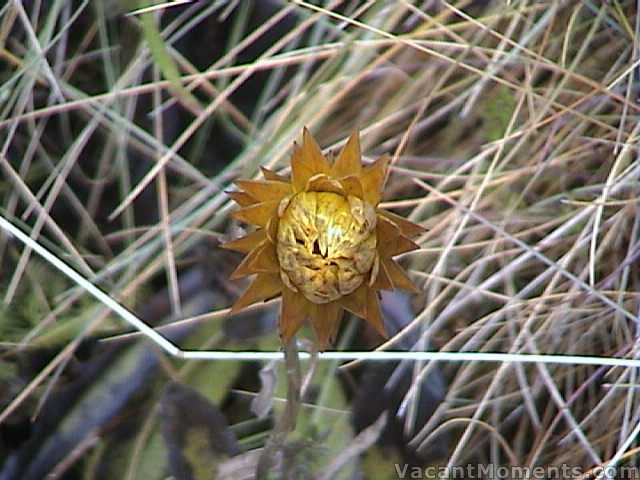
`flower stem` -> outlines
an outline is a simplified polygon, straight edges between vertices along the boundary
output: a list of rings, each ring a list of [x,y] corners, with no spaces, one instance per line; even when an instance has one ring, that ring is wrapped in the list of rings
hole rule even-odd
[[[269,439],[266,444],[258,461],[256,472],[256,480],[262,480],[267,479],[270,470],[275,462],[276,454],[285,443],[287,435],[295,429],[297,419],[301,403],[301,369],[297,345],[295,335],[284,347],[285,363],[287,378],[287,397],[285,409],[282,415],[278,420]]]
[[[287,432],[293,431],[295,428],[299,410],[301,403],[301,386],[302,382],[301,369],[297,342],[294,336],[285,346],[284,350],[285,354],[285,365],[287,373],[287,401],[282,421],[286,422]]]

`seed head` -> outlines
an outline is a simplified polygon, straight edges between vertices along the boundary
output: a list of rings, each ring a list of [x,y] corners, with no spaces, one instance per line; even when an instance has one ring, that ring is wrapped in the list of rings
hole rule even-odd
[[[367,320],[381,335],[386,336],[379,306],[378,290],[398,288],[416,291],[415,287],[402,269],[393,261],[392,256],[419,248],[409,237],[423,233],[422,227],[378,207],[387,170],[388,158],[382,157],[369,166],[362,167],[358,135],[354,133],[332,165],[323,154],[310,133],[305,128],[302,147],[294,146],[291,162],[291,180],[263,168],[264,180],[246,180],[236,182],[241,191],[228,192],[241,207],[233,216],[258,228],[241,239],[228,242],[224,247],[248,254],[231,276],[235,278],[256,274],[255,280],[234,305],[232,310],[236,311],[250,304],[281,295],[280,335],[287,343],[306,319],[310,319],[321,349],[325,349],[337,332],[343,309]]]
[[[313,303],[322,304],[334,301],[353,292],[363,283],[365,276],[371,269],[375,258],[377,238],[375,233],[376,215],[373,207],[354,196],[345,196],[331,192],[302,192],[297,194],[290,200],[282,200],[287,204],[279,222],[277,240],[277,254],[281,270],[281,277],[284,284],[293,291],[298,291]]]

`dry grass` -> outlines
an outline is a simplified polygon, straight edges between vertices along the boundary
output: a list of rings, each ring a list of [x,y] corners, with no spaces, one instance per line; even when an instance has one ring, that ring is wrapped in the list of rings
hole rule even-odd
[[[402,259],[424,291],[414,302],[415,313],[382,348],[425,350],[589,355],[636,358],[640,237],[638,138],[640,17],[634,2],[420,2],[398,1],[356,2],[197,2],[159,8],[154,17],[124,16],[138,4],[58,0],[7,3],[0,12],[0,214],[153,326],[186,318],[172,339],[187,349],[278,349],[270,305],[221,325],[240,286],[226,283],[226,274],[237,260],[216,249],[218,239],[237,235],[239,227],[228,219],[232,204],[224,192],[234,178],[257,176],[261,165],[285,172],[291,145],[306,124],[326,148],[338,148],[357,125],[367,159],[389,152],[394,157],[385,206],[427,227],[420,250]],[[526,466],[576,465],[585,473],[602,464],[637,465],[635,448],[640,426],[635,368],[472,362],[424,362],[417,364],[400,412],[409,445],[424,453],[443,446],[442,466],[475,463]],[[36,417],[77,363],[76,349],[90,339],[124,332],[123,324],[8,235],[0,236],[0,289],[5,307],[0,313],[0,340],[7,343],[1,362],[3,420]],[[271,430],[235,404],[255,393],[239,377],[240,363],[175,362],[137,342],[127,350],[117,350],[109,361],[111,378],[84,387],[84,402],[137,371],[135,366],[154,358],[154,373],[137,385],[149,406],[154,406],[167,379],[191,385],[214,402],[225,402],[250,464],[250,449],[263,445]],[[339,469],[331,454],[342,449],[357,455],[348,421],[350,400],[336,380],[337,363],[320,364],[309,384],[319,393],[302,406],[296,455],[285,449],[278,465],[301,478]],[[74,443],[49,465],[57,471],[104,478],[164,478],[152,461],[162,451],[158,408],[148,407],[143,422],[127,433],[128,461],[110,471],[102,470],[113,444],[111,417],[79,429]],[[445,397],[425,424],[415,424],[422,382],[438,370],[447,381]],[[338,458],[344,478],[364,468],[367,478],[394,478],[393,460],[378,462],[374,473],[343,455]],[[344,328],[339,349],[360,349],[353,323]],[[36,371],[14,370],[25,358],[38,364]],[[358,439],[369,442],[379,430],[365,430]],[[133,412],[128,396],[118,413]],[[240,420],[258,432],[243,434]],[[124,343],[119,340],[99,344],[105,349]],[[284,391],[275,386],[276,406]],[[17,451],[0,449],[6,459]]]

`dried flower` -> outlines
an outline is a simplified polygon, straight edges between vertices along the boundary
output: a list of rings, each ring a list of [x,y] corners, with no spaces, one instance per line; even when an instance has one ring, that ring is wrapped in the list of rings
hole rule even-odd
[[[248,254],[230,277],[235,278],[257,274],[253,282],[231,309],[235,312],[253,303],[282,295],[280,331],[283,342],[288,342],[307,318],[311,320],[320,348],[324,350],[335,337],[344,309],[368,321],[381,335],[386,336],[379,305],[378,290],[400,288],[415,292],[416,288],[392,257],[419,248],[410,238],[422,232],[423,228],[396,215],[378,208],[389,162],[388,157],[382,157],[369,166],[362,166],[358,133],[353,133],[333,164],[326,158],[308,130],[304,128],[302,148],[294,143],[290,180],[263,168],[264,180],[243,180],[236,182],[240,190],[228,194],[242,207],[233,214],[235,218],[257,227],[255,231],[242,238],[226,243],[223,247]]]

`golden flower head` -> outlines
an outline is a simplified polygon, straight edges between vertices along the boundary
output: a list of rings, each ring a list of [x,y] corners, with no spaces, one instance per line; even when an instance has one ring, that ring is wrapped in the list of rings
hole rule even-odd
[[[308,317],[311,322],[322,350],[335,338],[344,308],[367,321],[382,335],[386,336],[379,306],[378,290],[400,288],[416,292],[415,286],[392,257],[419,248],[410,238],[422,232],[422,227],[396,215],[378,208],[389,162],[388,157],[382,157],[369,166],[362,166],[358,133],[353,134],[334,162],[329,162],[308,130],[304,128],[302,148],[294,143],[290,180],[263,168],[264,180],[243,180],[236,182],[240,190],[228,194],[242,207],[233,214],[235,218],[258,227],[255,231],[242,238],[226,243],[223,247],[248,254],[230,277],[235,278],[256,274],[254,281],[232,307],[233,313],[251,304],[281,295],[280,332],[283,342],[288,342]]]

